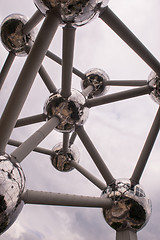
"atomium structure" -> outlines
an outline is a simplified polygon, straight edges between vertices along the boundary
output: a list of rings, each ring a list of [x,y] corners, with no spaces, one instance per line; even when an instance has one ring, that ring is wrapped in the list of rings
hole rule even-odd
[[[0,32],[1,42],[9,53],[0,73],[0,89],[2,93],[15,57],[26,57],[26,59],[0,118],[0,234],[4,233],[14,222],[25,204],[51,205],[96,208],[102,209],[102,216],[108,225],[116,231],[116,240],[137,240],[137,232],[144,228],[148,222],[152,211],[151,201],[139,183],[159,131],[160,125],[160,107],[158,110],[137,162],[133,172],[128,178],[115,179],[108,167],[105,159],[103,159],[84,128],[91,108],[141,96],[148,95],[159,105],[160,101],[160,63],[143,44],[112,11],[107,0],[34,0],[36,11],[30,19],[21,14],[11,14],[2,20]],[[75,33],[81,28],[92,20],[96,22],[96,18],[100,19],[114,31],[133,50],[137,53],[152,70],[147,80],[112,80],[107,72],[97,67],[82,72],[73,66],[74,61]],[[50,167],[55,169],[60,174],[70,174],[71,170],[78,171],[101,191],[100,196],[88,196],[42,191],[28,189],[26,184],[25,171],[21,165],[32,151],[46,155],[50,160]],[[43,81],[49,93],[48,98],[43,100],[42,113],[33,116],[19,117],[38,74]],[[81,165],[81,154],[76,143],[77,137],[82,142],[102,177],[104,182]],[[61,82],[59,89],[42,64],[46,57],[61,65]],[[32,134],[22,142],[11,138],[14,129],[37,124],[43,124]],[[63,34],[62,59],[48,49],[58,28],[62,28]],[[50,134],[56,132],[62,136],[62,141],[55,144],[51,148],[43,148],[38,145]],[[81,90],[75,89],[72,85],[73,73],[80,79]],[[113,93],[109,93],[111,86],[131,87],[131,89]],[[8,152],[8,145],[15,146],[14,151]],[[41,26],[39,32],[36,26],[41,22]]]

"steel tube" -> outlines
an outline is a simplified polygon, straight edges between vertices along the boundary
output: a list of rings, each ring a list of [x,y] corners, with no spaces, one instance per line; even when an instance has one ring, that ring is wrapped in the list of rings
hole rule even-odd
[[[79,137],[84,145],[86,149],[90,155],[94,162],[104,179],[108,185],[112,184],[116,181],[115,180],[109,170],[99,154],[97,150],[91,141],[83,127],[78,127],[76,130],[77,133]]]
[[[62,51],[63,53],[62,60],[63,58],[62,65],[62,82],[61,93],[62,97],[67,98],[71,95],[71,85],[72,77],[73,63],[74,47],[75,35],[75,31],[76,29],[70,25],[66,25],[63,29],[63,47]]]
[[[42,122],[46,120],[46,118],[45,114],[38,114],[40,115],[36,115],[20,119],[18,119],[16,123],[15,128],[28,125],[37,123]]]
[[[105,184],[97,178],[95,176],[89,172],[79,164],[73,160],[71,160],[70,164],[76,169],[85,177],[90,181],[96,186],[100,189],[102,190],[106,189],[107,185]]]
[[[82,94],[86,97],[93,91],[93,87],[94,86],[90,85],[82,91]]]
[[[17,119],[20,113],[26,99],[31,88],[37,73],[40,67],[47,50],[59,24],[59,20],[52,13],[48,13],[48,15],[44,21],[44,22],[37,37],[33,46],[28,56],[20,74],[15,86],[10,97],[6,107],[2,115],[0,122],[0,130],[1,134],[0,143],[0,152],[5,152],[5,148],[9,138],[15,125]]]
[[[116,232],[116,240],[137,240],[138,238],[137,237],[137,233],[132,231],[126,230],[127,231],[122,231]]]
[[[62,65],[62,59],[58,57],[58,56],[53,53],[49,51],[47,51],[46,56],[48,57],[59,64],[60,65]],[[81,72],[77,69],[73,67],[72,72],[73,70],[73,73],[82,79],[85,77],[85,74]]]
[[[77,207],[87,207],[100,208],[104,208],[108,209],[111,208],[112,204],[112,202],[110,199],[98,197],[93,197],[76,195],[66,194],[57,193],[49,192],[36,191],[30,190],[28,190],[23,194],[22,199],[25,204],[31,204],[50,205],[66,206]]]
[[[154,144],[158,134],[160,127],[160,106],[157,112],[156,116],[154,120],[151,128],[145,143],[144,145],[138,161],[135,168],[133,173],[130,179],[133,184],[138,184],[143,172],[149,157]]]
[[[44,83],[48,89],[50,93],[56,93],[57,91],[57,89],[52,80],[45,69],[43,65],[42,64],[39,70],[39,74],[41,77]]]
[[[9,53],[4,64],[2,69],[0,73],[0,91],[2,87],[5,80],[10,69],[15,58],[15,54],[11,52],[9,52]]]
[[[27,35],[44,17],[44,16],[38,9],[33,15],[27,22],[24,26],[23,29],[23,33]]]
[[[150,94],[150,93],[152,89],[149,85],[138,88],[136,88],[129,90],[123,91],[116,93],[111,94],[104,96],[91,99],[86,100],[85,106],[89,108],[96,106],[97,106],[114,102],[131,98],[141,96],[146,94]]]
[[[69,146],[71,146],[74,142],[76,138],[77,134],[76,132],[73,132],[70,138],[69,142]]]
[[[160,74],[160,64],[159,62],[152,54],[142,43],[127,27],[112,11],[108,6],[105,11],[100,15],[100,17],[114,32],[136,52],[159,76]]]
[[[68,152],[69,142],[69,135],[71,134],[67,133],[63,133],[63,152],[65,156]]]
[[[59,119],[57,117],[53,117],[47,122],[38,130],[23,143],[15,150],[11,153],[12,159],[14,161],[19,162],[19,163],[23,161],[27,155],[33,151],[44,139],[59,123]]]
[[[32,150],[38,153],[41,153],[47,155],[52,156],[56,153],[54,151],[47,149],[39,147],[37,147]],[[11,139],[9,139],[8,144],[9,145],[13,146],[18,147],[22,144],[22,142]]]
[[[148,85],[148,81],[144,80],[110,80],[106,82],[106,85],[111,86],[143,86]]]

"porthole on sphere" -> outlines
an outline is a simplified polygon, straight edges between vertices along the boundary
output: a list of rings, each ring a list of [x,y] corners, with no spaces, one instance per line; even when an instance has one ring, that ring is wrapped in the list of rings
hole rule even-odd
[[[160,104],[160,78],[155,72],[151,72],[148,79],[149,83],[149,85],[153,87],[153,91],[151,92],[151,96],[153,100],[159,104]]]
[[[103,95],[108,91],[109,87],[108,85],[107,87],[107,81],[109,80],[109,76],[102,70],[97,68],[95,68],[88,70],[85,74],[85,76],[81,83],[82,89],[84,89],[91,85],[93,88],[92,92],[89,94],[88,98],[92,98],[98,96]]]
[[[27,19],[25,16],[18,14],[13,14],[11,15],[10,15],[4,19],[1,25],[1,40],[4,46],[8,51],[12,51],[15,55],[20,56],[28,55],[27,54],[27,47],[31,47],[33,44],[34,38],[34,34],[33,29],[30,33],[26,34],[23,33],[23,29],[24,25],[27,21]]]
[[[68,23],[70,23],[74,26],[80,26],[85,24],[98,15],[102,9],[106,7],[109,1],[110,0],[67,0],[63,1],[57,0],[34,0],[35,5],[38,7],[43,14],[46,14],[46,11],[49,10],[53,11],[57,16],[59,16],[63,24]]]
[[[68,149],[67,153],[65,154],[63,150],[63,145],[64,144],[60,143],[55,146],[54,146],[53,150],[55,153],[51,158],[52,165],[59,171],[64,172],[68,172],[74,169],[74,167],[72,167],[71,162],[72,160],[78,163],[79,161],[79,152],[75,145],[72,144]]]
[[[12,163],[10,159],[11,159],[9,155],[5,154],[0,154],[0,234],[1,234],[5,231],[13,224],[20,212],[23,206],[23,201],[21,201],[21,197],[23,192],[24,192],[25,186],[25,178],[22,170],[19,164],[17,163]]]
[[[148,221],[151,214],[151,202],[146,196],[141,186],[139,185],[132,186],[130,180],[124,179],[118,179],[120,180],[116,180],[115,184],[111,186],[108,186],[106,190],[103,192],[102,197],[106,197],[112,199],[114,203],[111,209],[107,210],[108,209],[103,209],[103,214],[106,221],[109,225],[117,231],[131,230],[136,232],[144,227]]]
[[[60,93],[52,94],[46,102],[44,108],[44,112],[49,120],[51,118],[56,115],[60,120],[60,122],[56,129],[61,132],[71,132],[75,127],[75,125],[83,125],[86,120],[88,116],[88,108],[84,106],[84,105],[86,101],[85,97],[78,91],[73,89],[71,95],[68,99],[62,97]]]

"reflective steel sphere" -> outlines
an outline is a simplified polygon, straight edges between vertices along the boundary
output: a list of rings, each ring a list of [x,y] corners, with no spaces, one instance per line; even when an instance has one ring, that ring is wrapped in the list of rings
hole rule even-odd
[[[60,143],[55,146],[54,146],[53,150],[56,154],[53,156],[51,158],[52,165],[59,171],[64,172],[68,172],[74,169],[70,163],[71,160],[74,160],[75,162],[79,162],[79,152],[75,145],[72,144],[68,149],[68,150],[67,154],[64,154],[63,149],[63,145],[64,144]]]
[[[103,8],[107,6],[109,0],[34,0],[34,2],[40,11],[44,14],[46,14],[46,11],[49,10],[53,11],[61,20],[63,24],[70,23],[74,26],[80,26],[85,24],[98,15]]]
[[[84,96],[78,91],[76,90],[72,90],[72,92],[71,96],[67,99],[63,98],[60,93],[52,94],[46,102],[45,106],[44,107],[44,112],[47,116],[48,119],[53,118],[51,117],[56,116],[60,119],[60,123],[56,128],[57,130],[61,132],[71,132],[75,127],[75,125],[83,125],[86,120],[88,116],[88,108],[84,107],[85,102],[86,100]]]
[[[111,209],[107,210],[108,209],[103,209],[103,214],[106,221],[109,225],[117,231],[131,230],[136,232],[144,227],[148,221],[151,214],[151,202],[146,196],[143,190],[140,185],[131,186],[131,184],[130,180],[118,179],[120,180],[116,180],[115,184],[112,186],[108,186],[106,190],[103,192],[102,197],[106,197],[112,199],[114,203]]]
[[[151,96],[153,100],[159,104],[160,104],[160,76],[158,76],[155,72],[151,72],[148,79],[149,83],[149,85],[153,87],[154,90],[151,92]]]
[[[0,234],[1,234],[9,228],[13,223],[16,219],[20,212],[23,206],[23,202],[21,200],[21,196],[24,191],[25,185],[25,178],[22,170],[19,164],[15,163],[11,163],[10,158],[7,154],[0,154]]]
[[[26,52],[26,48],[32,46],[34,39],[34,34],[33,30],[29,33],[27,35],[23,33],[23,27],[26,22],[27,22],[27,18],[25,16],[18,14],[13,14],[11,15],[10,15],[4,19],[1,25],[1,40],[4,46],[8,51],[12,51],[15,55],[19,56],[23,56],[27,54]]]
[[[86,72],[85,75],[84,79],[82,79],[82,89],[84,89],[88,87],[89,85],[93,86],[93,91],[89,94],[88,98],[92,98],[97,96],[104,95],[109,88],[109,86],[107,86],[107,81],[109,80],[109,76],[102,70],[101,69],[93,68]]]

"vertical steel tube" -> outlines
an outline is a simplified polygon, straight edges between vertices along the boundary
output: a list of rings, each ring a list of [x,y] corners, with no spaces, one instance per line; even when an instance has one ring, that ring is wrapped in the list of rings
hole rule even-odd
[[[89,138],[83,127],[78,127],[76,130],[77,133],[85,147],[92,158],[95,164],[102,175],[104,179],[108,185],[112,184],[116,181],[115,180],[109,170],[99,154],[97,150],[94,146],[90,139]]]
[[[9,53],[6,60],[0,73],[0,91],[6,78],[8,73],[15,58],[15,54],[11,52],[9,52]]]
[[[38,130],[30,137],[15,150],[11,153],[12,158],[13,156],[12,160],[20,163],[23,159],[37,147],[44,139],[59,123],[59,119],[57,117],[53,117],[47,122]]]
[[[0,131],[1,135],[0,142],[0,152],[4,152],[5,150],[6,145],[14,127],[17,119],[26,99],[31,88],[34,80],[38,71],[52,39],[56,31],[59,24],[59,20],[52,13],[48,13],[48,15],[44,21],[39,33],[31,50],[20,74],[16,84],[13,90],[6,107],[2,115],[0,122]]]
[[[133,184],[138,184],[143,172],[149,157],[154,144],[160,128],[160,106],[159,108],[155,118],[149,133],[145,143],[138,161],[134,171],[130,179]]]
[[[65,156],[68,152],[69,142],[69,135],[71,134],[67,133],[63,133],[63,152]]]
[[[62,65],[62,87],[61,91],[62,97],[67,98],[71,95],[71,85],[72,77],[73,63],[74,47],[75,35],[75,31],[76,29],[70,25],[66,25],[63,29],[63,55],[62,60],[63,58]]]
[[[116,34],[133,49],[157,74],[158,75],[160,75],[160,64],[159,62],[151,53],[140,41],[127,27],[112,11],[108,6],[105,11],[100,15],[100,17]]]
[[[137,237],[137,233],[132,231],[127,230],[125,231],[116,232],[116,240],[137,240],[138,238]]]

